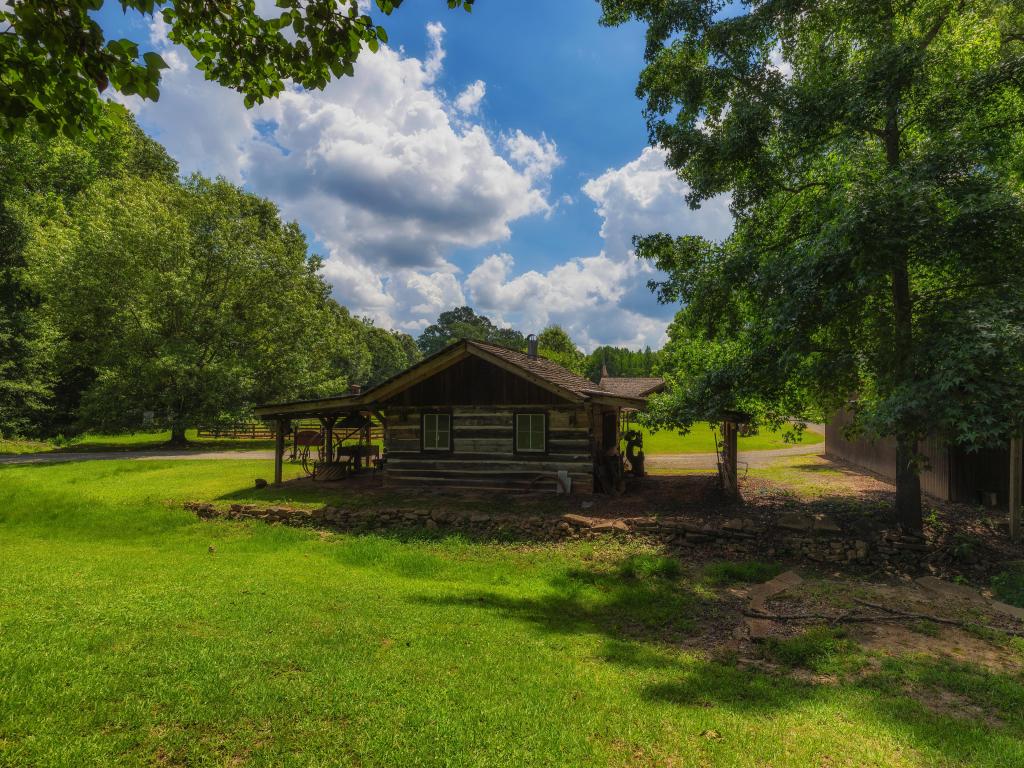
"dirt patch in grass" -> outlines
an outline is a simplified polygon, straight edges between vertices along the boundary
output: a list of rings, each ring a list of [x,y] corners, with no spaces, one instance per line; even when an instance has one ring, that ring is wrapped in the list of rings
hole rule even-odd
[[[904,686],[903,693],[913,699],[930,712],[958,720],[969,721],[983,721],[990,727],[997,727],[1002,725],[1002,720],[992,711],[975,703],[967,696],[942,688],[909,686]]]
[[[913,582],[893,583],[873,583],[854,578],[807,578],[803,583],[772,598],[766,605],[766,613],[790,618],[773,622],[773,631],[766,643],[770,655],[797,667],[807,667],[806,659],[822,658],[837,650],[837,637],[827,634],[840,630],[842,641],[855,643],[865,651],[885,657],[907,657],[976,665],[991,672],[1018,675],[1024,672],[1024,643],[1010,635],[1024,631],[1024,624],[994,610],[979,596],[978,601],[959,601],[930,591]],[[894,613],[873,609],[870,605],[883,606],[893,611],[924,616],[919,619],[901,619]],[[804,638],[807,647],[787,646],[794,638]],[[943,621],[961,622],[963,626],[949,625]],[[806,621],[794,617],[807,616]],[[825,632],[817,638],[815,632]]]
[[[956,627],[943,627],[934,635],[922,634],[910,626],[889,623],[863,625],[852,629],[849,635],[868,650],[881,653],[888,656],[910,655],[938,660],[951,660],[959,663],[974,664],[994,672],[1020,673],[1024,666],[1024,659],[1009,646],[996,644]]]

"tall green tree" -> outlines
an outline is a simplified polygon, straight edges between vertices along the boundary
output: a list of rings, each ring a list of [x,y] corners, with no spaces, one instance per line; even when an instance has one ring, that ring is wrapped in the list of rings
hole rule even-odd
[[[490,342],[517,349],[525,349],[525,339],[522,333],[513,329],[498,328],[487,316],[477,314],[471,307],[461,306],[441,313],[436,322],[426,327],[417,340],[417,344],[424,355],[429,355],[439,351],[449,344],[460,339],[471,339]]]
[[[188,426],[241,418],[255,404],[321,388],[335,392],[347,385],[340,371],[332,382],[322,366],[323,356],[309,353],[323,333],[328,288],[319,274],[319,260],[307,257],[306,241],[297,225],[281,223],[274,205],[226,183],[194,177],[183,184],[129,177],[95,182],[72,202],[65,214],[39,219],[29,242],[29,260],[55,326],[73,343],[73,352],[92,362],[98,374],[83,395],[79,416],[85,426],[105,430],[134,429],[148,422],[171,429],[174,442],[183,442]]]
[[[586,356],[582,353],[566,331],[560,325],[552,324],[543,329],[537,336],[539,354],[582,376],[586,367]]]
[[[786,415],[823,415],[850,404],[858,427],[871,435],[895,437],[898,447],[896,512],[903,526],[921,528],[919,440],[932,432],[971,447],[998,443],[1024,426],[1024,299],[1018,270],[1024,261],[1024,4],[1018,0],[798,0],[747,2],[729,7],[719,0],[601,0],[607,25],[637,19],[647,24],[646,66],[638,84],[653,142],[667,151],[668,163],[689,184],[692,207],[718,194],[731,194],[736,231],[723,243],[655,235],[638,240],[638,252],[669,274],[657,289],[662,301],[684,303],[672,327],[666,363],[673,386],[654,411],[664,425],[682,426],[738,406],[775,421]]]
[[[375,52],[388,37],[358,0],[275,0],[279,13],[271,18],[258,11],[254,0],[119,0],[120,8],[152,16],[160,12],[171,40],[187,48],[206,77],[243,94],[248,107],[280,94],[287,79],[307,89],[322,89],[333,77],[352,76],[354,64],[364,47]],[[93,14],[106,5],[104,0],[11,0],[0,7],[0,132],[16,130],[30,117],[46,132],[62,131],[70,135],[95,127],[103,112],[101,94],[111,91],[158,100],[160,72],[167,66],[155,51],[140,52],[140,44],[129,39],[107,40]],[[376,9],[389,16],[404,0],[375,0]],[[448,7],[471,10],[474,0],[445,0]]]
[[[101,119],[103,140],[82,136],[72,140],[61,137],[47,138],[32,121],[16,135],[0,139],[0,433],[66,432],[82,388],[93,374],[88,364],[78,356],[61,354],[60,335],[48,325],[40,309],[46,298],[30,284],[26,252],[32,219],[49,216],[99,179],[128,177],[157,178],[169,183],[177,182],[177,166],[160,145],[145,136],[125,110],[117,105],[106,105]]]
[[[363,319],[363,334],[371,358],[368,372],[360,383],[366,386],[373,386],[393,376],[418,361],[422,356],[417,346],[409,335],[397,331],[380,328],[367,319]]]

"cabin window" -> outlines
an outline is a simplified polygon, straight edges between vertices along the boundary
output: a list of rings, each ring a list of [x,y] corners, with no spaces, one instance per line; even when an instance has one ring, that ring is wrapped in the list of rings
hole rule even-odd
[[[521,413],[516,415],[515,446],[516,452],[544,452],[546,448],[546,414],[540,413]]]
[[[447,451],[451,449],[451,415],[446,413],[427,413],[423,415],[422,432],[422,441],[423,449],[429,451]]]

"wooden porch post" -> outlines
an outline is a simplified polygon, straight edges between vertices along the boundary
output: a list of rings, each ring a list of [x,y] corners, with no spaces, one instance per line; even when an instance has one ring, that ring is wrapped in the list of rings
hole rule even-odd
[[[276,423],[275,446],[274,473],[274,486],[282,485],[283,475],[284,436],[286,420],[279,418]]]
[[[325,429],[325,462],[329,464],[333,462],[334,458],[333,451],[333,431],[336,420],[336,416],[332,416],[320,419]]]
[[[1009,525],[1011,540],[1020,542],[1021,534],[1021,510],[1022,500],[1021,496],[1022,480],[1022,446],[1024,442],[1020,436],[1014,436],[1010,442],[1009,493]]]

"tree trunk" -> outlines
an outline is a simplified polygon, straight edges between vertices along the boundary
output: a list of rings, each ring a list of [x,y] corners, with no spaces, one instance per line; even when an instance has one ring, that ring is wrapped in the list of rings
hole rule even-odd
[[[916,375],[916,363],[913,330],[913,297],[911,289],[908,246],[903,242],[893,255],[892,270],[892,295],[894,315],[893,342],[893,368],[896,391],[910,383]],[[917,424],[913,423],[914,416],[901,414],[897,425],[896,520],[903,528],[919,532],[923,527],[920,478],[919,474]],[[887,97],[885,128],[882,133],[886,162],[891,173],[900,174],[902,128],[900,124],[902,87],[896,85],[899,76],[893,72],[893,86]],[[890,33],[894,40],[894,16],[889,13]]]
[[[920,478],[917,459],[918,443],[915,438],[901,436],[897,440],[896,497],[896,520],[905,529],[913,531],[921,531],[923,527]]]
[[[175,446],[185,446],[189,444],[186,436],[186,429],[184,425],[174,424],[171,431],[170,445]]]

